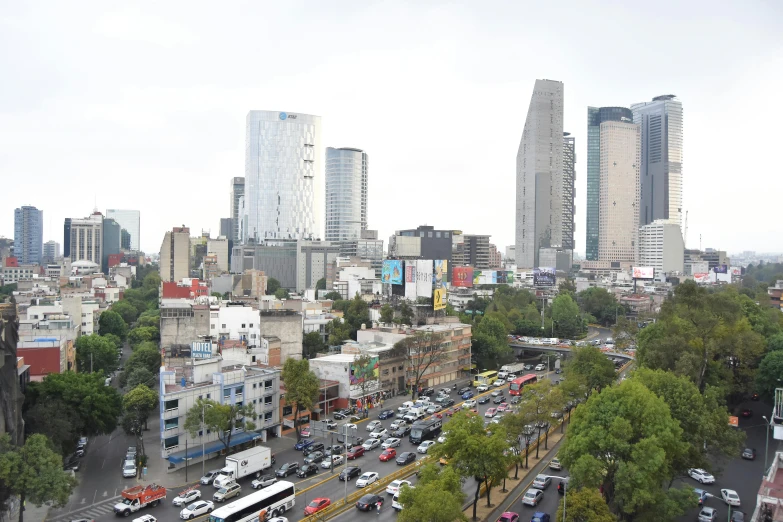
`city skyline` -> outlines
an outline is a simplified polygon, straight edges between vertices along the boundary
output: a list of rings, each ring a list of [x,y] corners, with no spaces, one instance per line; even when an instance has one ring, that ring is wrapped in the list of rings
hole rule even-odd
[[[587,199],[585,112],[587,106],[628,106],[669,92],[677,95],[685,108],[682,212],[688,211],[688,247],[708,246],[728,250],[780,251],[773,206],[757,204],[759,184],[770,184],[774,194],[778,177],[762,177],[757,184],[737,183],[738,174],[768,172],[760,156],[742,152],[758,145],[756,134],[773,135],[781,107],[769,103],[763,111],[747,111],[747,100],[775,99],[774,86],[781,84],[781,5],[729,6],[716,13],[700,2],[684,5],[666,2],[652,6],[579,6],[564,13],[552,6],[504,5],[492,12],[468,5],[363,5],[354,9],[351,21],[323,5],[303,11],[290,6],[248,5],[243,17],[191,8],[184,16],[177,2],[149,12],[140,7],[96,4],[82,16],[62,6],[11,5],[0,20],[3,43],[20,51],[0,61],[15,81],[2,86],[0,129],[5,143],[0,169],[19,180],[34,180],[49,190],[37,195],[37,207],[46,209],[43,239],[61,241],[63,219],[87,208],[135,208],[148,217],[141,222],[141,250],[155,252],[165,231],[184,223],[194,230],[208,229],[217,235],[220,217],[226,217],[226,197],[205,199],[204,195],[225,194],[226,180],[244,175],[245,116],[250,109],[279,107],[323,117],[321,160],[327,147],[348,144],[373,152],[373,179],[368,189],[368,221],[381,237],[424,223],[489,235],[500,248],[515,243],[514,195],[504,188],[515,182],[514,158],[534,79],[555,78],[566,84],[564,126],[576,140],[576,251],[584,254]],[[634,45],[616,45],[617,35],[588,29],[584,19],[604,19],[635,27]],[[754,209],[754,226],[747,230],[725,216],[724,208]],[[437,204],[461,198],[482,202],[494,212],[465,213],[459,206]],[[16,208],[25,202],[28,182],[15,182],[6,187],[6,196]],[[0,212],[0,235],[13,235],[13,215]],[[596,66],[597,56],[624,71],[607,82],[606,69]],[[558,34],[545,53],[534,51],[542,33]],[[359,59],[363,73],[348,79],[341,68]],[[57,170],[37,151],[42,141],[58,160]],[[277,22],[260,36],[252,29],[257,21],[272,18]],[[661,39],[661,26],[680,32],[681,39]],[[421,189],[422,181],[438,187],[437,195]],[[294,34],[284,28],[295,24],[301,29]],[[246,66],[259,58],[264,67]],[[212,69],[208,78],[194,71]],[[706,189],[731,184],[731,190]],[[100,75],[92,64],[106,65]],[[58,199],[72,193],[65,205]]]

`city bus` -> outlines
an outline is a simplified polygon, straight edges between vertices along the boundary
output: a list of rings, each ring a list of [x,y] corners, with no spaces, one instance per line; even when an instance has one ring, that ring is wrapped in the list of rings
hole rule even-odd
[[[485,372],[477,374],[474,379],[473,386],[476,387],[483,384],[490,386],[498,379],[498,371],[485,371]]]
[[[435,440],[441,432],[443,421],[435,417],[428,418],[430,419],[415,422],[412,426],[409,437],[409,441],[413,444],[420,444],[425,441],[430,440]]]
[[[537,382],[538,378],[536,374],[528,374],[512,380],[509,385],[509,394],[513,396],[520,395],[522,388],[527,385],[532,384]]]
[[[279,481],[257,492],[252,493],[212,512],[209,518],[209,522],[242,522],[261,521],[274,517],[280,516],[287,511],[292,509],[295,504],[295,486],[292,482],[284,481]]]

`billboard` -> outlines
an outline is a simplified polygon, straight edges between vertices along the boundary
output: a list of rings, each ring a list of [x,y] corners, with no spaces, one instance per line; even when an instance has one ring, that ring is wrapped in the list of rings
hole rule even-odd
[[[512,284],[514,281],[514,271],[479,270],[473,270],[473,284],[478,285]]]
[[[713,269],[714,273],[719,274],[724,274],[728,273],[728,269],[727,265],[723,264],[724,265],[718,265]]]
[[[473,275],[474,271],[472,267],[453,267],[452,271],[452,275],[451,282],[452,287],[464,287],[468,288],[473,286]]]
[[[406,261],[405,266],[405,298],[413,300],[417,299],[416,298],[416,269],[415,262],[411,261]]]
[[[732,267],[730,268],[732,276],[741,276],[741,267]]]
[[[434,288],[441,290],[439,297],[440,299],[440,304],[434,304],[436,310],[445,309],[447,302],[447,291],[448,269],[448,260],[434,260]]]
[[[433,260],[415,260],[416,272],[416,293],[417,297],[424,297],[429,298],[432,296],[433,284]]]
[[[447,300],[446,291],[443,287],[436,287],[433,291],[433,309],[436,311],[445,309]]]
[[[360,362],[356,360],[350,364],[350,385],[359,385],[366,381],[376,381],[379,377],[379,357],[371,357],[368,364],[365,366],[360,365]]]
[[[384,260],[382,266],[381,282],[387,284],[401,285],[403,282],[403,277],[402,260]]]
[[[195,341],[191,343],[191,357],[195,359],[210,359],[212,356],[212,342],[199,342]]]
[[[698,283],[707,283],[711,280],[710,279],[709,273],[697,273],[693,274],[694,281]]]
[[[534,286],[555,286],[556,279],[555,272],[555,268],[551,267],[541,267],[533,269],[533,278]]]
[[[654,267],[632,267],[632,277],[635,279],[654,279]]]

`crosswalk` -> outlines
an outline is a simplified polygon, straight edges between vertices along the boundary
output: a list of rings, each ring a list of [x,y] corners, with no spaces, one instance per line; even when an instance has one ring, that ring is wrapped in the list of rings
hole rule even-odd
[[[107,515],[113,515],[113,507],[121,497],[116,496],[91,505],[87,505],[83,507],[76,507],[68,513],[60,514],[53,517],[47,517],[46,522],[62,522],[68,520],[72,520],[84,518],[96,520]]]

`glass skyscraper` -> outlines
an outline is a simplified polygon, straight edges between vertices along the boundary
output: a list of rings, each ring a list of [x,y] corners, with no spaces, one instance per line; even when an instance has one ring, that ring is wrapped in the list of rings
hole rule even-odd
[[[235,241],[241,241],[242,221],[242,205],[245,192],[245,179],[242,177],[235,177],[231,180],[230,203],[230,216],[231,221],[230,225],[231,229],[230,234],[225,234],[228,239]]]
[[[107,209],[107,217],[112,219],[118,223],[120,227],[126,231],[130,236],[130,250],[135,251],[140,251],[140,212],[136,210]]]
[[[41,264],[43,251],[43,212],[32,206],[23,206],[14,210],[14,252],[19,264]]]
[[[356,243],[362,236],[362,231],[367,229],[368,155],[360,149],[327,147],[326,152],[325,191],[325,240],[341,244],[341,255],[357,256]]]
[[[273,111],[254,111],[249,112],[246,119],[246,148],[244,214],[247,220],[243,235],[243,242],[252,239],[258,242],[275,239],[320,239],[322,235],[321,221],[323,214],[323,175],[321,149],[321,128],[319,116]]]

